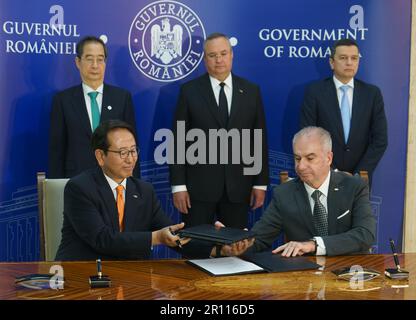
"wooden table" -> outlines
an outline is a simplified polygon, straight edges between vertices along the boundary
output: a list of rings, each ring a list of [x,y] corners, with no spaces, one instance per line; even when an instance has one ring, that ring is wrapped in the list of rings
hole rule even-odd
[[[410,272],[409,280],[389,280],[384,275],[351,288],[349,281],[338,280],[330,271],[345,266],[358,265],[377,270],[383,274],[385,268],[395,267],[392,255],[371,255],[317,258],[317,263],[326,265],[323,271],[315,270],[292,272],[251,274],[220,277],[213,277],[189,265],[182,260],[137,261],[131,262],[120,261],[114,262],[103,262],[103,272],[111,277],[112,283],[111,288],[90,289],[88,281],[90,275],[96,274],[96,262],[71,262],[59,263],[64,268],[65,284],[63,290],[43,290],[17,289],[14,283],[15,277],[31,273],[49,273],[50,266],[57,263],[49,262],[9,263],[0,263],[0,300],[23,299],[105,300],[109,299],[144,300],[185,300],[189,299],[202,300],[267,300],[280,299],[315,300],[337,300],[341,299],[362,300],[372,299],[377,300],[389,299],[400,300],[416,299],[416,254],[399,255],[401,266]],[[309,257],[314,262],[316,257]]]

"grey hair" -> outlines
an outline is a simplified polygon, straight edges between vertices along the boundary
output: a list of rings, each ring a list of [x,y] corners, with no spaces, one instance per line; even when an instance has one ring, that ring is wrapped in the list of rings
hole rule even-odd
[[[208,36],[205,40],[204,43],[204,50],[205,52],[207,42],[211,40],[213,40],[218,38],[222,38],[226,39],[229,45],[231,51],[232,51],[232,47],[229,39],[228,36],[222,33],[220,33],[216,32],[209,35]]]
[[[296,142],[300,137],[307,136],[311,136],[316,135],[319,139],[325,151],[332,151],[332,140],[329,132],[321,127],[309,126],[302,129],[294,135],[292,142],[292,147],[294,148]]]

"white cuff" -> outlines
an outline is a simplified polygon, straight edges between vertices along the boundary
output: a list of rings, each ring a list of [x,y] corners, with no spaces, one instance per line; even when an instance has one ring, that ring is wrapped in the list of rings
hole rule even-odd
[[[267,185],[255,185],[254,184],[253,189],[257,189],[267,191]]]
[[[316,254],[317,256],[326,255],[326,248],[323,240],[322,237],[314,237],[317,243],[317,249]]]
[[[186,185],[174,185],[176,186],[171,186],[172,190],[172,193],[187,191],[187,189]]]

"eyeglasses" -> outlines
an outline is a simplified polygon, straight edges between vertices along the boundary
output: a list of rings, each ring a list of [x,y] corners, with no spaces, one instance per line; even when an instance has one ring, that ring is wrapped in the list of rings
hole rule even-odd
[[[94,65],[92,64],[97,63],[97,65],[101,65],[105,64],[106,60],[104,57],[100,57],[96,58],[89,57],[87,58],[82,58],[82,60],[83,60],[89,65]]]
[[[130,155],[134,158],[136,158],[138,155],[140,151],[138,148],[133,148],[135,149],[127,150],[122,150],[118,151],[112,150],[107,149],[108,152],[118,153],[121,159],[125,159]]]
[[[231,52],[227,51],[222,51],[224,52],[218,53],[220,54],[212,53],[207,54],[207,57],[212,60],[214,60],[218,58],[224,58]]]

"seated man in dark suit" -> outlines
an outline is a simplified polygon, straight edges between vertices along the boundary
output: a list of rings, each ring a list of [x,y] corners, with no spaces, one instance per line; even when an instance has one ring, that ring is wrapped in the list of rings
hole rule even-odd
[[[127,122],[136,130],[135,115],[131,94],[127,91],[121,88],[109,85],[104,80],[107,58],[107,49],[105,43],[99,38],[91,36],[86,36],[77,43],[75,61],[83,83],[67,89],[56,94],[53,100],[50,121],[48,178],[70,178],[86,170],[97,166],[95,157],[90,147],[92,133],[101,122],[112,119],[117,119]],[[135,177],[140,177],[138,162],[134,172]]]
[[[270,249],[274,240],[283,231],[288,242],[272,251],[288,257],[301,255],[309,253],[319,255],[340,255],[356,253],[368,253],[371,246],[375,240],[376,222],[371,210],[367,185],[359,176],[352,176],[342,172],[335,172],[330,169],[333,157],[331,137],[327,131],[318,127],[306,127],[297,133],[293,139],[293,147],[295,162],[295,167],[298,177],[274,188],[273,199],[259,221],[251,228],[257,235],[251,250],[258,251]],[[237,253],[245,252],[245,247]]]
[[[180,243],[184,245],[181,253],[187,256],[200,257],[208,257],[213,249],[211,245],[192,240],[185,246],[189,239],[181,239],[171,233],[183,228],[184,224],[172,225],[172,221],[164,213],[151,184],[132,177],[133,169],[137,161],[138,151],[133,129],[130,125],[119,120],[111,120],[101,124],[95,131],[92,137],[92,145],[94,153],[100,168],[90,169],[69,180],[65,188],[64,199],[64,221],[62,231],[62,240],[56,256],[56,260],[94,260],[98,258],[110,260],[129,259],[143,259],[149,257],[153,246],[163,244],[174,248]]]

